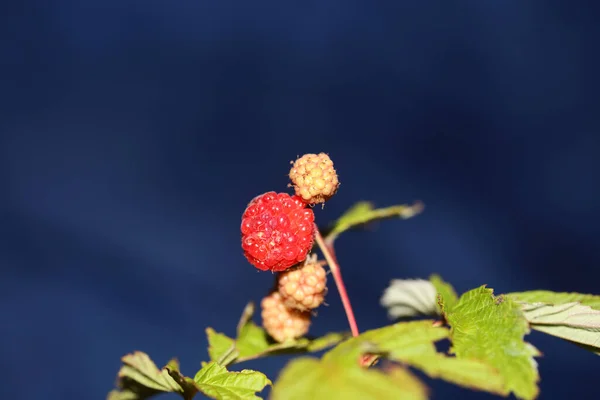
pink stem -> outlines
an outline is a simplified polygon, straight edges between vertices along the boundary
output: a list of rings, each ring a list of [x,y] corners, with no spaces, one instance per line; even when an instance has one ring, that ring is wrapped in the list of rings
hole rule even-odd
[[[342,277],[340,268],[336,258],[333,246],[328,246],[321,235],[317,226],[315,224],[316,233],[315,238],[328,264],[333,276],[346,313],[353,337],[359,336],[359,332],[355,317],[350,302]]]

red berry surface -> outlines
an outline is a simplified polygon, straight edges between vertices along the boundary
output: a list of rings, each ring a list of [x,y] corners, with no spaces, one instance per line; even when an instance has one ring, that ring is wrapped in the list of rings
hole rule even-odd
[[[254,198],[248,205],[242,217],[241,231],[244,254],[250,263],[260,270],[283,271],[296,264],[305,260],[312,247],[315,233],[314,216],[312,209],[308,208],[299,196],[291,196],[286,193],[268,192]]]

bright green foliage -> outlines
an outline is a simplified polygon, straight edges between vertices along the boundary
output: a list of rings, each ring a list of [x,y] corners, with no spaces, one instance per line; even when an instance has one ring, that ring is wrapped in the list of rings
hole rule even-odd
[[[358,202],[344,213],[333,225],[327,234],[326,241],[331,244],[338,236],[345,231],[377,220],[397,217],[407,219],[419,214],[423,209],[423,203],[417,202],[411,206],[407,205],[399,205],[383,208],[375,209],[371,202]]]
[[[368,331],[339,345],[324,355],[323,360],[328,361],[334,360],[347,364],[354,365],[361,354],[366,352],[379,354],[388,359],[418,368],[431,377],[440,378],[456,384],[474,389],[484,390],[494,393],[503,393],[504,381],[498,370],[488,364],[477,360],[461,359],[437,352],[434,343],[440,340],[448,338],[450,332],[447,328],[435,325],[433,320],[399,323],[386,327]]]
[[[266,353],[285,348],[294,347],[295,343],[291,342],[283,344],[274,344],[270,341],[266,331],[251,321],[249,321],[241,328],[236,341],[236,346],[240,352],[240,357],[243,359],[249,359],[258,357]]]
[[[209,347],[208,351],[211,360],[225,366],[275,354],[317,352],[333,346],[347,337],[346,333],[330,333],[322,337],[311,340],[307,338],[302,338],[282,343],[274,343],[264,329],[258,326],[251,320],[254,310],[253,304],[249,303],[245,309],[238,325],[236,339],[231,338],[210,328],[206,330]]]
[[[215,361],[222,365],[228,365],[239,356],[239,351],[236,346],[235,341],[224,334],[215,332],[212,328],[208,327],[206,330],[209,346],[208,351],[210,359]]]
[[[359,367],[357,363],[353,365],[346,365],[333,361],[322,361],[313,358],[301,357],[289,363],[282,372],[273,388],[272,395],[272,400],[300,400],[313,399],[344,400],[363,400],[367,399],[390,400],[418,400],[427,399],[427,391],[417,378],[402,371],[391,370],[388,374],[374,369],[370,370]]]
[[[391,353],[390,358],[395,360],[402,361],[412,366],[421,370],[432,378],[439,378],[447,381],[470,389],[486,391],[496,394],[505,394],[504,385],[504,379],[497,369],[486,363],[475,359],[467,359],[447,356],[439,353],[435,354],[431,352],[433,354],[425,354],[405,357],[401,354]]]
[[[438,296],[441,296],[441,301],[438,301],[438,308],[442,314],[445,311],[449,311],[458,301],[458,297],[452,285],[446,282],[437,274],[432,274],[429,279],[434,286],[436,290]],[[444,310],[441,309],[441,303],[444,307]]]
[[[181,374],[179,366],[179,362],[175,359],[171,359],[168,363],[164,368],[168,371],[169,375],[182,387],[183,391],[182,396],[186,399],[192,399],[198,391],[198,389],[193,379],[185,376]]]
[[[474,389],[478,389],[496,393],[502,393],[504,382],[498,370],[486,363],[476,360],[451,357],[437,351],[433,342],[448,337],[449,333],[447,328],[433,326],[431,321],[419,321],[406,324],[403,328],[415,328],[409,332],[397,332],[394,326],[380,329],[378,334],[379,340],[370,339],[376,343],[379,350],[387,354],[387,358],[418,368],[433,378],[440,378],[456,384]]]
[[[316,352],[335,346],[320,359],[304,357],[298,358],[287,365],[274,385],[271,398],[275,400],[322,398],[329,400],[390,399],[424,400],[428,398],[428,389],[408,368],[415,368],[432,378],[439,378],[464,387],[505,396],[513,392],[520,399],[535,399],[538,393],[537,350],[523,339],[530,327],[573,342],[590,351],[600,354],[600,311],[575,301],[559,303],[563,300],[575,299],[591,304],[600,296],[539,292],[494,296],[493,291],[484,286],[470,291],[457,298],[454,288],[435,275],[429,281],[403,281],[411,290],[403,290],[403,296],[413,292],[415,282],[429,285],[428,293],[437,293],[439,306],[450,329],[442,325],[442,321],[427,320],[403,322],[365,332],[351,339],[347,334],[332,333],[316,339],[303,338],[285,343],[274,343],[263,329],[253,322],[254,306],[248,303],[238,324],[235,339],[207,328],[210,362],[206,363],[193,379],[180,374],[178,361],[174,359],[160,370],[145,353],[137,352],[122,357],[123,365],[119,372],[118,389],[109,393],[107,400],[143,400],[160,393],[173,392],[188,400],[200,393],[215,399],[260,399],[258,394],[272,383],[264,374],[253,370],[229,371],[227,365],[275,354]],[[437,352],[435,342],[451,339],[453,355]],[[384,368],[366,368],[377,361]],[[523,302],[524,298],[554,302]]]
[[[360,367],[359,361],[364,354],[371,354],[392,361],[417,368],[434,378],[441,378],[459,385],[500,394],[504,394],[504,380],[497,369],[481,361],[452,357],[437,351],[434,343],[450,336],[447,328],[434,325],[434,321],[426,320],[400,323],[366,332],[356,337],[347,340],[325,354],[321,360],[310,358],[302,358],[288,364],[275,384],[273,390],[274,400],[285,399],[326,398],[330,400],[361,399],[369,398],[386,399],[418,399],[427,398],[426,388],[417,378],[404,368],[400,368],[395,364],[390,364],[382,371]]]
[[[539,354],[535,348],[523,340],[525,335],[529,332],[529,328],[520,306],[509,298],[504,296],[495,297],[492,290],[483,286],[463,294],[456,305],[446,312],[445,316],[452,329],[451,331],[452,349],[458,358],[478,360],[488,363],[499,371],[505,382],[505,393],[513,392],[518,399],[535,399],[539,391],[537,384],[539,377],[536,363],[533,357]]]
[[[366,352],[379,353],[384,353],[392,351],[395,349],[401,349],[406,353],[420,354],[424,351],[428,353],[433,343],[446,338],[450,335],[447,328],[434,326],[434,320],[423,320],[421,321],[401,322],[385,327],[367,331],[356,337],[348,339],[326,353],[323,357],[324,360],[334,360],[348,364],[352,364],[356,363],[359,357]]]
[[[582,345],[587,349],[596,353],[600,352],[600,310],[595,310],[588,306],[575,302],[554,305],[541,303],[530,304],[526,303],[522,304],[524,315],[531,324],[531,328]]]
[[[237,372],[230,372],[225,367],[220,365],[215,362],[211,362],[204,365],[194,378],[198,390],[208,397],[215,399],[260,399],[256,394],[264,389],[267,385],[271,385],[271,381],[263,374],[259,372],[250,370],[244,370]]]
[[[537,290],[533,291],[506,294],[517,301],[529,303],[541,303],[558,305],[561,304],[576,302],[589,306],[594,309],[600,310],[600,295],[560,292],[556,292],[541,290]]]
[[[180,373],[178,361],[173,358],[166,366],[159,370],[155,363],[142,351],[124,356],[122,360],[124,364],[119,372],[119,389],[111,391],[106,400],[140,400],[149,398],[160,393],[170,392],[177,393],[187,400],[191,399],[199,392],[211,398],[219,400],[230,399],[260,399],[254,394],[263,390],[267,385],[271,385],[271,381],[262,373],[249,370],[244,370],[240,372],[230,372],[224,367],[214,362],[205,364],[193,379],[184,376]]]
[[[145,399],[162,392],[173,392],[181,394],[185,398],[192,398],[197,391],[192,382],[179,374],[179,367],[176,360],[172,360],[163,368],[159,370],[155,363],[151,360],[147,354],[137,351],[122,358],[123,365],[118,374],[118,383],[119,389],[109,393],[107,400],[132,400]]]

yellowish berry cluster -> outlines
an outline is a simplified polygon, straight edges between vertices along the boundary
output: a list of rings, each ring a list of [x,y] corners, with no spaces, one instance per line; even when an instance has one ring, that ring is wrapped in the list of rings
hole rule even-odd
[[[284,303],[287,307],[303,311],[308,311],[316,308],[322,304],[327,291],[326,283],[327,281],[326,272],[321,264],[316,262],[309,262],[294,269],[288,270],[280,274],[278,281],[278,290],[282,298]]]
[[[290,179],[294,188],[296,195],[300,196],[307,204],[316,204],[323,203],[333,196],[337,192],[339,185],[338,177],[332,161],[328,155],[323,152],[318,154],[306,154],[299,158],[294,162],[289,174]]]
[[[262,325],[266,331],[272,338],[281,343],[289,340],[293,340],[302,337],[308,332],[311,321],[311,313],[304,312],[286,307],[281,296],[278,291],[275,291],[261,300],[261,307]]]

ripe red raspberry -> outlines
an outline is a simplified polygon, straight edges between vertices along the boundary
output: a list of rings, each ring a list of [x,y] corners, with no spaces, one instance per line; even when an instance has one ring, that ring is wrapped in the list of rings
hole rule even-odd
[[[262,299],[261,304],[262,309],[261,314],[264,328],[269,335],[279,343],[302,337],[308,332],[311,321],[311,317],[310,313],[287,308],[283,303],[281,296],[278,292],[274,292]]]
[[[338,177],[332,161],[328,155],[323,152],[318,154],[306,154],[299,158],[294,162],[289,174],[289,177],[295,190],[296,195],[301,196],[303,200],[309,204],[313,204],[324,203],[337,192],[339,185]]]
[[[278,283],[278,290],[284,303],[287,307],[296,309],[302,311],[307,311],[316,308],[323,303],[327,290],[326,285],[327,279],[325,269],[317,262],[312,260],[304,265],[298,268],[285,271],[279,276]]]
[[[243,215],[241,227],[242,239],[242,246],[245,256],[252,265],[261,270],[282,271],[304,260],[312,247],[315,233],[314,214],[298,196],[291,196],[285,193],[268,192],[254,198],[247,207]]]

